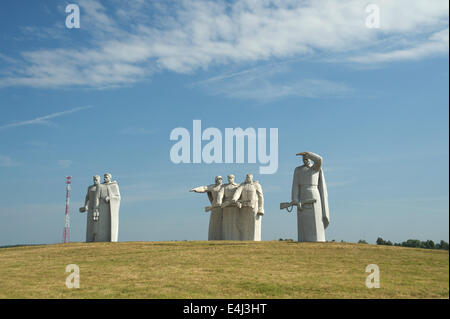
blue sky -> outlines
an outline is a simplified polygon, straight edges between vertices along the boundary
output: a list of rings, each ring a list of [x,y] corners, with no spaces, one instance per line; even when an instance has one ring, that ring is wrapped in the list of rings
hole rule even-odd
[[[246,173],[252,173],[262,186],[265,198],[265,214],[262,227],[262,239],[297,238],[296,215],[279,210],[279,203],[290,199],[293,170],[302,160],[294,154],[310,150],[323,157],[329,196],[331,222],[326,235],[328,240],[356,241],[362,238],[373,243],[378,236],[397,242],[411,238],[439,240],[449,238],[448,59],[448,1],[373,1],[380,9],[380,28],[367,28],[365,1],[101,1],[21,1],[0,2],[0,245],[27,243],[55,243],[61,241],[64,223],[65,175],[73,176],[71,207],[71,241],[84,241],[86,216],[78,212],[93,176],[110,171],[119,184],[122,196],[119,241],[207,240],[209,216],[202,210],[208,203],[206,195],[189,193],[191,187],[213,183],[215,176],[235,173],[237,181],[243,181]],[[278,128],[279,164],[276,174],[259,175],[259,164],[173,164],[168,153],[175,142],[168,139],[173,128],[184,127],[192,132],[192,122],[198,119],[204,128]],[[67,29],[65,8],[70,2],[80,5],[80,29]]]

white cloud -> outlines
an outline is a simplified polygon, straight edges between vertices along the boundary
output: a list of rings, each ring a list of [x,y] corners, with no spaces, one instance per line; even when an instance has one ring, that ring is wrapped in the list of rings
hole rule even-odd
[[[423,58],[437,54],[448,54],[448,50],[443,50],[445,35],[438,32],[448,28],[448,10],[449,4],[447,0],[395,0],[384,0],[370,1],[380,6],[381,29],[369,29],[365,25],[367,3],[359,0],[338,1],[334,0],[309,1],[279,0],[242,0],[233,2],[196,0],[186,1],[144,3],[140,1],[132,5],[116,1],[117,6],[112,10],[93,0],[79,0],[82,11],[81,31],[87,36],[84,46],[72,48],[62,47],[22,52],[23,64],[8,71],[10,75],[0,78],[0,86],[62,87],[77,86],[100,88],[131,84],[144,79],[157,70],[169,70],[174,72],[185,73],[208,68],[214,65],[242,64],[296,57],[319,57],[323,54],[343,54],[346,61],[359,62],[406,60],[413,58]]]
[[[372,53],[364,56],[352,57],[348,60],[363,63],[374,63],[409,60],[417,60],[428,56],[440,54],[448,54],[449,48],[449,29],[447,29],[437,32],[430,36],[427,41],[421,42],[404,49],[399,49],[386,52]]]
[[[65,115],[83,110],[89,108],[93,107],[91,106],[82,106],[84,107],[80,107],[74,108],[70,110],[58,112],[43,116],[35,118],[35,119],[17,122],[8,124],[1,126],[0,125],[0,130],[8,129],[11,128],[15,127],[31,125],[40,124],[48,124],[50,119],[51,119]]]

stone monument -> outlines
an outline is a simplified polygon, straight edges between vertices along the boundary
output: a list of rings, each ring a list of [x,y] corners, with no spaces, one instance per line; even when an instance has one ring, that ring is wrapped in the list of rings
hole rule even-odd
[[[82,213],[87,212],[86,237],[86,242],[95,242],[95,225],[94,214],[97,215],[96,202],[96,195],[97,189],[100,184],[100,176],[96,175],[93,179],[94,184],[88,187],[84,206],[78,210]]]
[[[216,176],[215,183],[207,186],[201,186],[191,189],[190,192],[203,193],[207,193],[211,206],[205,207],[205,212],[211,212],[210,217],[208,236],[208,240],[223,240],[223,210],[221,206],[222,203],[219,194],[223,186],[222,183],[222,176]]]
[[[247,174],[246,177],[245,182],[239,185],[234,192],[232,199],[232,203],[237,203],[240,207],[239,217],[237,221],[238,228],[240,232],[239,240],[246,241],[261,241],[261,221],[264,214],[264,199],[261,185],[257,181],[253,181],[253,174]]]
[[[112,176],[108,173],[104,175],[104,182],[101,184],[99,183],[100,177],[95,175],[94,180],[94,184],[88,188],[88,193],[86,197],[85,207],[80,208],[80,212],[88,211],[87,233],[87,237],[86,241],[105,242],[117,242],[118,240],[119,217],[120,201],[121,199],[118,185],[116,181],[112,181]]]
[[[325,242],[325,230],[329,224],[330,220],[329,216],[328,197],[326,184],[322,168],[322,159],[319,155],[309,152],[295,154],[303,156],[303,165],[295,168],[293,179],[292,192],[292,201],[289,203],[280,203],[280,209],[297,206],[298,242]],[[315,163],[311,165],[311,159]]]
[[[228,180],[228,184],[224,185],[219,192],[219,196],[221,200],[222,204],[223,212],[223,240],[239,240],[240,237],[239,226],[238,222],[240,210],[239,206],[237,202],[232,202],[233,196],[239,184],[234,182],[235,176],[231,174],[227,176]]]

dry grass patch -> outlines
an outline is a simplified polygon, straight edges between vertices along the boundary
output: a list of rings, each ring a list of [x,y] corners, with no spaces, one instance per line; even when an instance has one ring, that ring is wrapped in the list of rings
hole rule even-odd
[[[444,251],[357,244],[329,243],[264,242],[234,242],[230,241],[208,242],[134,242],[112,243],[80,243],[4,248],[0,249],[0,298],[449,298],[449,266],[448,251]],[[380,268],[381,289],[367,289],[365,285],[365,267],[369,264],[377,264]],[[65,285],[66,276],[65,267],[69,264],[78,264],[81,272],[80,289],[68,289]]]

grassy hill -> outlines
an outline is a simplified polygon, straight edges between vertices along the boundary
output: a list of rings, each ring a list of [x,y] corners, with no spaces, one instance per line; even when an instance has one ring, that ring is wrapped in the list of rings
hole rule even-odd
[[[209,242],[132,242],[110,243],[78,243],[0,248],[0,298],[303,298],[449,298],[449,253],[445,251],[357,244],[335,243],[259,242],[233,242],[229,241]],[[368,289],[365,285],[366,276],[365,269],[368,264],[377,264],[380,269],[380,289]],[[77,264],[80,268],[80,289],[68,289],[65,285],[67,274],[64,270],[68,264]]]

